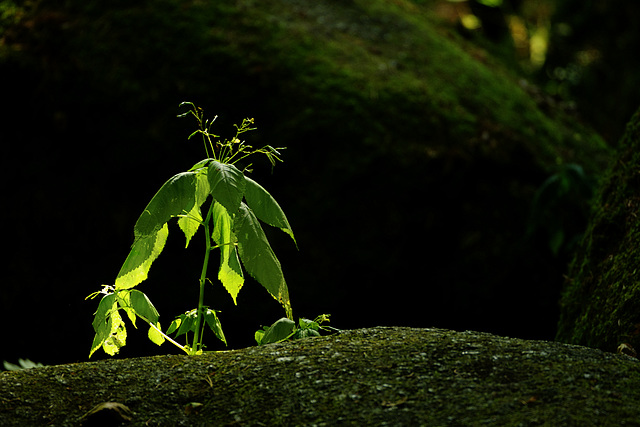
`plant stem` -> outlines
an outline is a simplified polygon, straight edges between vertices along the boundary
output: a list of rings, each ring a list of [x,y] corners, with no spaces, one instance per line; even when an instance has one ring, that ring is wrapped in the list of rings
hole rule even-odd
[[[146,321],[149,325],[151,327],[157,331],[159,333],[167,340],[182,350],[189,354],[189,351],[183,346],[174,340],[159,329],[153,324],[143,317],[138,314],[137,313],[138,317],[139,317]]]
[[[201,332],[204,318],[204,294],[209,257],[211,250],[211,238],[209,230],[209,222],[211,218],[215,201],[212,201],[205,220],[203,224],[205,237],[205,254],[199,283],[200,287],[199,292],[199,298],[197,310],[197,315],[195,328],[192,348],[191,351],[195,354],[200,350],[202,346],[201,342],[202,338]]]

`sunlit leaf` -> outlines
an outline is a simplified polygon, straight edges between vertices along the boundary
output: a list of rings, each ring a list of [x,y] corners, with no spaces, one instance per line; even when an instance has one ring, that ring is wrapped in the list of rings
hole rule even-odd
[[[110,294],[103,297],[100,302],[97,310],[94,314],[94,319],[92,323],[93,328],[96,334],[93,341],[90,352],[89,357],[99,348],[100,348],[109,336],[111,332],[111,321],[110,312],[117,307],[115,299],[116,299],[115,294]]]
[[[112,312],[111,319],[112,326],[111,327],[111,333],[110,335],[103,344],[103,350],[108,354],[112,356],[119,352],[120,348],[124,347],[126,343],[127,334],[125,325],[118,311],[116,310]]]
[[[160,346],[161,345],[165,342],[165,337],[158,331],[162,329],[159,322],[155,322],[157,323],[154,323],[155,328],[152,326],[149,327],[148,333],[148,337],[151,341]]]
[[[195,202],[193,208],[187,213],[182,216],[178,219],[178,225],[185,235],[186,240],[185,249],[189,245],[191,238],[195,235],[203,220],[200,208],[207,198],[209,194],[209,185],[206,173],[198,173],[196,177],[195,196]]]
[[[131,288],[146,280],[151,264],[155,261],[162,251],[165,245],[168,235],[168,228],[166,224],[156,232],[149,236],[138,238],[134,243],[129,254],[116,278],[115,287],[117,290]]]
[[[238,246],[239,254],[243,264],[248,272],[253,277],[275,298],[282,304],[288,317],[292,318],[292,311],[287,287],[280,263],[272,249],[257,218],[246,204],[241,203],[239,211],[235,218],[234,231],[238,240]]]
[[[174,176],[167,181],[154,196],[136,222],[134,229],[134,233],[136,238],[147,236],[151,235],[162,227],[173,217],[191,211],[195,203],[196,185],[196,178],[197,172],[184,172]]]
[[[261,345],[261,343],[266,331],[262,329],[261,330],[257,330],[254,335],[254,338],[257,344],[260,345]]]
[[[220,203],[216,203],[213,207],[212,219],[214,227],[212,233],[212,237],[216,244],[220,245],[220,265],[218,274],[218,278],[228,292],[231,296],[235,304],[237,304],[236,298],[244,283],[244,278],[238,257],[236,246],[235,247],[236,238],[232,231],[232,220],[226,209]]]
[[[134,228],[134,243],[129,254],[117,276],[115,285],[116,289],[125,289],[133,287],[146,279],[151,265],[163,250],[168,234],[167,222],[173,217],[192,211],[196,201],[196,177],[199,172],[186,172],[175,175],[164,184],[151,200],[137,221]]]
[[[117,299],[119,299],[119,306],[124,309],[127,315],[133,326],[137,328],[136,323],[136,313],[135,309],[131,306],[131,302],[130,297],[131,291],[127,289],[128,290],[121,290],[117,292]]]
[[[172,321],[166,333],[168,334],[172,334],[173,333],[178,329],[182,321],[181,318],[178,317]]]
[[[262,186],[250,178],[245,177],[247,183],[245,193],[245,198],[248,206],[253,211],[257,218],[269,225],[279,228],[286,233],[290,235],[295,243],[295,237],[286,216],[277,202]]]
[[[189,169],[189,171],[194,171],[205,167],[214,159],[204,159],[195,164],[192,168]]]

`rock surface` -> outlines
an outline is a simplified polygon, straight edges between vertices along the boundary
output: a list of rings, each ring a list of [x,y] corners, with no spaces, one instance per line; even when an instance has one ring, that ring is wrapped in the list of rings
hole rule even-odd
[[[573,345],[506,338],[478,332],[390,327],[349,330],[332,336],[210,354],[198,357],[164,356],[63,365],[0,374],[0,423],[4,426],[23,425],[79,425],[97,405],[111,402],[107,407],[118,407],[132,425],[405,425],[640,425],[640,365],[636,358]],[[93,413],[89,425],[102,422],[98,414]],[[105,421],[118,423],[113,413],[106,413]]]
[[[562,312],[557,335],[558,340],[613,351],[620,345],[627,345],[638,350],[640,346],[640,283],[637,278],[639,254],[637,245],[640,238],[640,205],[638,171],[640,167],[640,109],[629,122],[624,136],[620,143],[618,159],[612,165],[599,191],[594,205],[593,214],[581,245],[572,262],[565,291],[562,300]]]

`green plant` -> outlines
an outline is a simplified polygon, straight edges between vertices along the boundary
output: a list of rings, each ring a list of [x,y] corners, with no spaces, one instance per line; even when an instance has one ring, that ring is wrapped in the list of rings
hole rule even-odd
[[[34,362],[29,359],[21,359],[21,357],[18,361],[18,365],[5,361],[3,361],[3,366],[5,370],[10,371],[15,371],[41,367],[45,366],[41,363]]]
[[[342,332],[339,329],[322,325],[323,322],[328,322],[330,315],[324,314],[312,320],[300,318],[297,326],[291,319],[284,317],[275,322],[274,325],[262,327],[264,328],[255,332],[255,339],[258,345],[262,345],[290,340],[300,339],[312,337],[320,335],[320,330],[335,332]]]
[[[134,227],[134,243],[112,286],[103,284],[103,290],[90,294],[87,299],[103,294],[92,323],[96,334],[91,347],[89,358],[100,346],[108,355],[115,355],[126,343],[127,334],[121,311],[125,313],[135,328],[137,317],[149,325],[148,338],[160,346],[166,339],[190,355],[202,353],[205,323],[225,345],[226,340],[216,311],[203,304],[210,253],[217,248],[220,252],[218,279],[231,296],[234,302],[244,282],[243,268],[261,284],[284,308],[288,319],[293,317],[287,286],[279,263],[258,220],[280,229],[295,239],[287,218],[275,199],[259,184],[244,174],[251,165],[241,170],[234,165],[253,154],[265,154],[273,166],[280,160],[278,151],[269,145],[256,150],[238,138],[242,134],[253,129],[253,119],[245,119],[240,126],[236,125],[236,135],[228,141],[210,132],[215,119],[205,121],[203,110],[190,103],[181,103],[190,106],[190,110],[178,117],[195,116],[199,127],[188,138],[198,135],[202,137],[207,158],[197,163],[187,171],[173,176],[158,191],[141,214]],[[197,308],[180,315],[172,322],[166,332],[162,331],[157,310],[145,294],[133,288],[146,279],[151,266],[163,250],[168,236],[168,222],[177,217],[177,224],[186,237],[186,248],[200,227],[204,228],[204,259],[199,280],[199,298]],[[186,344],[182,345],[167,335],[185,336]],[[203,206],[207,207],[204,218],[200,210]]]

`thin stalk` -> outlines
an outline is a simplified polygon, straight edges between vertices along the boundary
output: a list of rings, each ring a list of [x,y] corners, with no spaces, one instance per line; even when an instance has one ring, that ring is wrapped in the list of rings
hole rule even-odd
[[[197,309],[197,315],[192,350],[194,354],[201,349],[201,332],[204,316],[204,294],[209,257],[211,250],[211,238],[209,230],[209,223],[212,214],[215,201],[212,201],[208,211],[207,216],[203,224],[205,237],[205,254],[199,284],[200,285],[198,306]]]
[[[136,313],[136,314],[148,323],[150,327],[154,329],[163,336],[166,340],[170,342],[182,350],[189,354],[189,351],[183,346],[174,340],[159,329],[153,324],[143,317]]]

